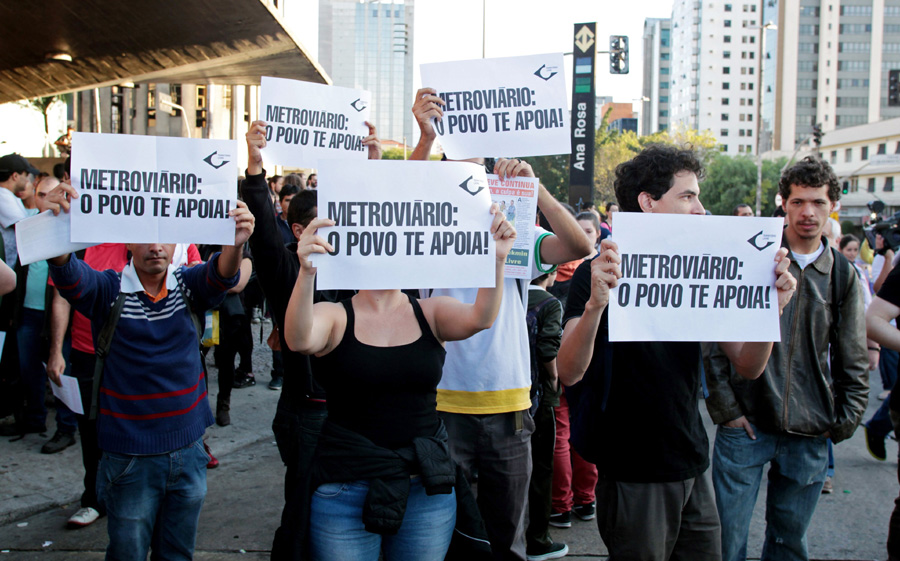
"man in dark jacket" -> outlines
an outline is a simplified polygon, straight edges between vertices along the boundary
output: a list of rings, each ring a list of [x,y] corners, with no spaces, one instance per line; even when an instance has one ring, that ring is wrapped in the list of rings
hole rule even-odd
[[[825,481],[828,461],[827,438],[836,443],[851,437],[867,405],[868,368],[862,288],[849,263],[820,235],[842,191],[830,166],[818,158],[808,157],[786,170],[778,186],[788,218],[782,244],[790,250],[790,271],[799,282],[798,293],[801,297],[792,299],[781,315],[781,343],[775,343],[763,374],[757,380],[744,380],[734,375],[726,358],[714,352],[707,375],[710,394],[707,404],[713,420],[719,424],[713,459],[713,479],[722,527],[723,561],[745,560],[749,526],[765,464],[772,463],[768,472],[767,527],[762,559],[807,560],[806,532]]]
[[[283,243],[263,169],[261,149],[266,146],[264,121],[254,121],[246,136],[249,155],[246,178],[241,185],[242,198],[257,220],[255,231],[249,242],[256,262],[257,275],[269,305],[275,327],[279,328],[279,340],[282,351],[285,375],[273,425],[277,446],[286,466],[285,483],[285,505],[280,528],[276,531],[271,559],[299,559],[302,553],[297,527],[309,482],[310,466],[326,414],[325,393],[314,381],[312,372],[316,358],[290,351],[285,342],[283,332],[285,314],[299,271],[299,263],[296,253],[296,241],[288,246]],[[287,214],[287,221],[295,237],[299,238],[306,226],[317,215],[315,191],[300,191],[291,201]],[[374,126],[369,125],[370,135],[363,141],[369,148],[369,159],[381,159],[381,147]],[[315,300],[336,302],[352,295],[349,291],[316,291]]]

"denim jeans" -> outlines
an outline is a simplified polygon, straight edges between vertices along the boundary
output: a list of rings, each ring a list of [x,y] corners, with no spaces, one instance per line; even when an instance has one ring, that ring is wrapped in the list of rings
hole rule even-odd
[[[347,483],[331,483],[320,485],[313,495],[311,506],[310,532],[311,558],[320,561],[377,561],[383,547],[384,561],[442,561],[448,551],[456,519],[456,504],[455,493],[427,496],[420,479],[416,477],[411,480],[409,496],[403,522],[396,535],[382,535],[366,531],[362,519],[363,507],[369,488],[367,481],[358,481]]]
[[[45,315],[44,311],[25,308],[23,311],[22,320],[17,329],[17,339],[21,379],[26,396],[26,407],[22,424],[29,428],[45,426],[47,413],[45,403],[45,395],[47,383],[46,369],[42,362],[44,355],[44,340],[41,336]],[[74,415],[61,400],[57,400],[57,429],[62,433],[75,434],[77,427],[77,421]]]
[[[749,527],[759,489],[764,466],[769,462],[766,514],[767,526],[761,560],[781,561],[808,559],[806,534],[824,483],[828,462],[827,442],[825,438],[766,433],[753,426],[757,440],[750,439],[743,428],[731,428],[720,425],[717,430],[713,459],[713,481],[722,529],[723,561],[745,560]]]
[[[205,468],[210,458],[204,450],[202,438],[185,447],[165,454],[137,456],[103,452],[100,462],[97,486],[99,502],[107,510],[109,543],[106,556],[108,561],[144,561],[152,548],[151,560],[179,561],[192,559],[196,538],[198,522],[207,489]]]
[[[891,390],[896,383],[898,371],[898,363],[900,363],[900,353],[882,346],[879,361],[879,371],[882,382],[882,386],[884,390]]]

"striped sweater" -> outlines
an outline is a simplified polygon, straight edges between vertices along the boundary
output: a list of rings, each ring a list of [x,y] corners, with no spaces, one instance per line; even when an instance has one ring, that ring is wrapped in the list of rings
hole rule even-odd
[[[192,303],[195,310],[205,310],[221,302],[227,290],[236,284],[238,277],[222,279],[216,269],[218,253],[208,263],[191,268],[170,267],[166,281],[167,293],[155,303],[145,293],[132,265],[128,264],[121,276],[110,270],[97,272],[73,256],[64,267],[51,267],[51,275],[62,296],[71,302],[74,308],[90,319],[95,346],[103,326],[120,291],[127,295],[105,364],[99,399],[98,434],[100,448],[109,452],[136,455],[162,454],[183,447],[198,439],[214,421],[207,399],[207,385],[196,332],[188,306]]]

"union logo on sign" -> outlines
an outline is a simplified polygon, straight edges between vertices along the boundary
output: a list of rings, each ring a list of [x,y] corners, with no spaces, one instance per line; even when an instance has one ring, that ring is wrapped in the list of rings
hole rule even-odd
[[[575,45],[583,52],[587,52],[589,48],[591,48],[594,43],[594,34],[586,24],[578,32],[575,36]]]

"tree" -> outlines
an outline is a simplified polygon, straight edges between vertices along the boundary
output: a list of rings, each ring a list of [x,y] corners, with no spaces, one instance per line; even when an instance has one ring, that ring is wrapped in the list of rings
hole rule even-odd
[[[707,210],[717,215],[730,215],[737,204],[748,204],[755,209],[757,177],[757,167],[755,158],[750,156],[730,156],[719,153],[706,167],[706,178],[701,184],[700,199]],[[775,210],[775,200],[782,166],[786,161],[785,157],[777,160],[764,160],[762,179],[762,216],[772,216]]]
[[[55,95],[30,99],[19,102],[24,106],[33,109],[41,113],[44,121],[45,138],[44,155],[50,155],[49,146],[50,146],[49,129],[49,112],[53,105],[59,102],[67,102],[67,96],[61,95]]]
[[[568,198],[569,170],[570,156],[566,153],[565,155],[543,156],[528,158],[527,160],[531,165],[536,176],[552,196],[561,201],[566,202]]]

